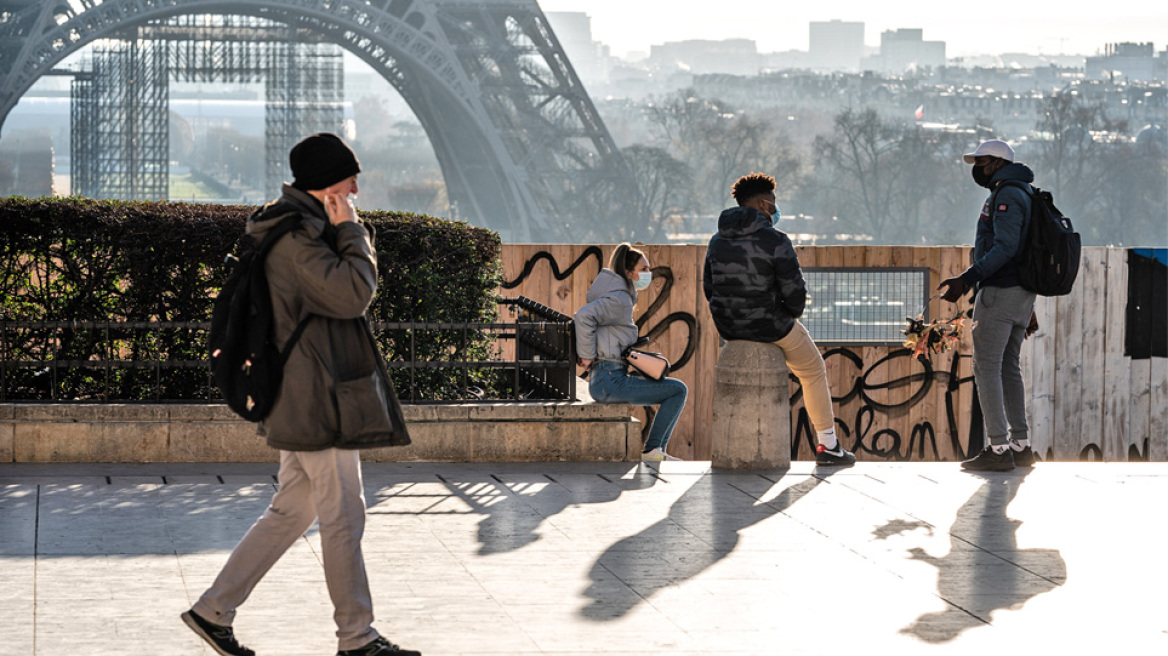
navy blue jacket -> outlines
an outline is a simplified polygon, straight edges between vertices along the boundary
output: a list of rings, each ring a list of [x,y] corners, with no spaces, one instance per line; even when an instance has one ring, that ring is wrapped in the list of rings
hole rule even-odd
[[[1029,221],[1032,203],[1031,197],[1025,190],[1013,185],[1001,185],[1003,181],[1011,180],[1031,184],[1035,178],[1033,171],[1023,163],[1011,163],[996,172],[991,179],[991,193],[983,206],[978,222],[974,246],[974,262],[960,277],[969,287],[980,286],[1010,287],[1019,285],[1015,261]]]
[[[723,339],[774,342],[787,335],[803,312],[807,297],[805,284],[793,246],[788,236],[774,227],[770,217],[753,208],[735,207],[723,211],[719,219],[718,232],[711,238],[707,250],[703,275],[703,290],[708,301],[715,326]]]

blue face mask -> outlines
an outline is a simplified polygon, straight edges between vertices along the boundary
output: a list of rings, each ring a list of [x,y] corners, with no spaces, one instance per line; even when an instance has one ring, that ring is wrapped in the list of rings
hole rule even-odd
[[[773,222],[776,224],[778,223],[781,217],[781,212],[777,204],[773,203],[774,211],[770,216]]]
[[[640,272],[637,279],[633,281],[634,288],[639,291],[649,288],[652,278],[652,272]]]

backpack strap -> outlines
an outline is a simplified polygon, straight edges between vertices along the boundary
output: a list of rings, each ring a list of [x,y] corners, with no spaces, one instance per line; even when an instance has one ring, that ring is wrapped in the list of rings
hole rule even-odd
[[[1017,264],[1024,250],[1034,210],[1034,203],[1038,201],[1036,190],[1032,184],[1023,182],[1018,180],[1004,180],[992,192],[990,200],[990,204],[991,216],[996,213],[996,196],[1001,189],[1006,186],[1016,187],[1024,191],[1030,199],[1032,204],[1030,215],[1024,216],[1024,224],[1019,236],[1018,250],[1012,258],[1012,261]]]
[[[293,348],[300,339],[310,320],[318,315],[309,314],[301,320],[281,351],[280,356],[281,364],[286,364]]]
[[[268,253],[283,236],[300,227],[302,220],[300,213],[294,211],[283,216],[274,226],[270,228],[257,248],[257,255],[261,260],[265,260]],[[309,322],[316,315],[310,314],[300,321],[293,333],[280,351],[280,358],[281,364],[285,364],[292,350],[301,337]]]
[[[302,218],[299,212],[290,212],[282,217],[273,227],[268,230],[263,239],[257,246],[258,256],[264,258],[279,239],[288,233],[301,226]]]

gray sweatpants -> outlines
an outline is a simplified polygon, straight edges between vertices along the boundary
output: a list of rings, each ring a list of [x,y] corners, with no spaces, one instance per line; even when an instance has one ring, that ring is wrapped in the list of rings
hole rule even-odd
[[[193,607],[196,613],[213,623],[230,626],[233,622],[237,607],[243,603],[261,579],[294,542],[300,539],[318,517],[325,578],[334,609],[339,651],[357,649],[380,637],[372,627],[373,618],[372,603],[361,546],[365,522],[365,507],[359,450],[328,449],[323,451],[303,452],[280,451],[279,488],[266,511],[255,523],[236,547],[214,582]]]
[[[1020,368],[1020,351],[1034,306],[1036,295],[1018,286],[1010,287],[983,287],[977,294],[974,306],[972,337],[973,341],[973,366],[986,433],[991,445],[1005,445],[1010,437],[1017,440],[1029,438],[1025,402],[1025,387]]]

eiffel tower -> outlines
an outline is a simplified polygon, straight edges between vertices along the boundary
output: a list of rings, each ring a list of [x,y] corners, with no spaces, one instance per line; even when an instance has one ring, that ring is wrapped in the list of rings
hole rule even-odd
[[[458,207],[460,218],[498,231],[507,242],[565,242],[586,240],[595,223],[621,218],[624,201],[636,193],[623,158],[535,0],[231,0],[60,0],[0,0],[0,124],[37,79],[50,73],[62,60],[94,41],[181,15],[235,15],[260,17],[341,46],[360,57],[397,89],[425,127],[443,172],[450,200]]]

